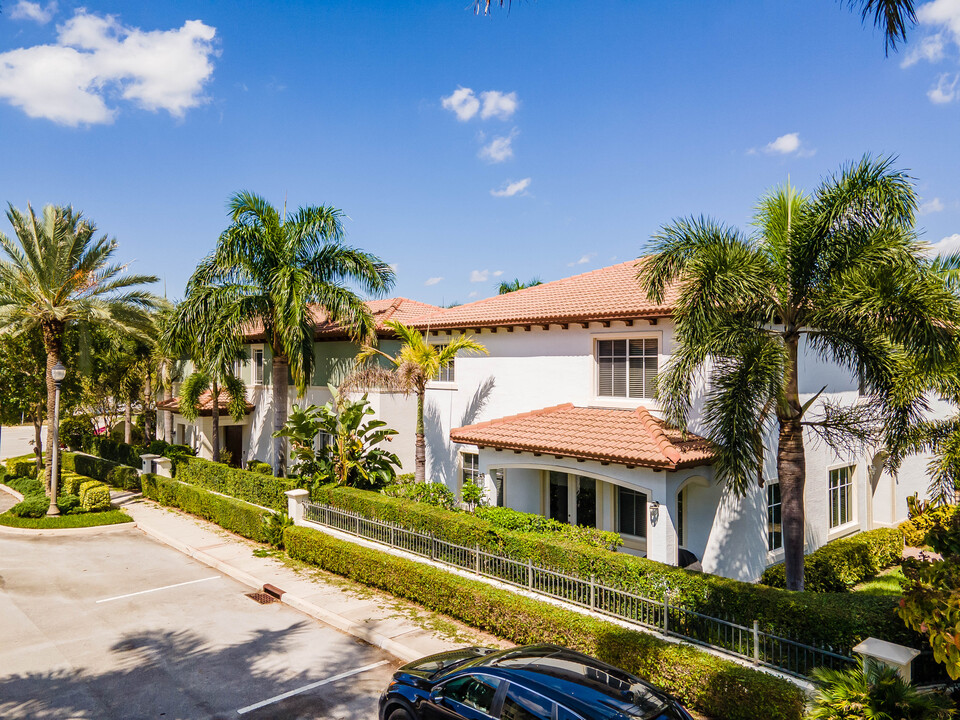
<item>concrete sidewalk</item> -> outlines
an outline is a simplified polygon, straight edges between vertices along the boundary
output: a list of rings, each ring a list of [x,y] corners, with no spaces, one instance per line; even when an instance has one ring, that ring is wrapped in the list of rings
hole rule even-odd
[[[139,529],[149,536],[174,548],[257,590],[268,584],[284,590],[281,601],[329,625],[378,647],[406,662],[430,654],[468,645],[508,647],[507,643],[405,601],[290,559],[282,554],[228,532],[213,524],[128,493],[113,493],[115,505],[119,505],[133,517]]]

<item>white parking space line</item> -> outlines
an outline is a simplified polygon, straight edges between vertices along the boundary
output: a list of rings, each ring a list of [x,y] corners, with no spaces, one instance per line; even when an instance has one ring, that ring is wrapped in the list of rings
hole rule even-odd
[[[139,595],[161,591],[207,581],[219,579],[220,576],[212,576],[205,578],[179,583],[161,587],[136,592],[109,598],[98,600],[96,602],[97,604],[104,603],[127,598]]]
[[[389,663],[387,659],[336,675],[317,682],[312,683],[297,689],[292,690],[260,702],[237,710],[237,715],[242,715],[272,704],[279,702],[288,698],[311,690],[324,685],[355,675],[362,673]]]

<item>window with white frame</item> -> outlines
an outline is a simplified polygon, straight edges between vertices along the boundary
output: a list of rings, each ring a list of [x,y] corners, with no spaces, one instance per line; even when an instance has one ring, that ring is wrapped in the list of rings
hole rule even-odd
[[[597,340],[598,385],[597,392],[598,396],[607,397],[639,398],[652,399],[655,395],[655,386],[658,373],[658,340],[654,338]]]
[[[617,499],[618,511],[618,532],[638,537],[646,537],[647,498],[645,494],[625,488],[619,486]]]
[[[455,357],[444,367],[440,368],[437,374],[433,379],[434,382],[452,383],[455,382]],[[439,354],[447,345],[437,345],[436,347]]]
[[[334,444],[334,436],[326,431],[319,431],[315,439],[315,451],[320,452],[325,448]]]
[[[255,348],[253,351],[253,383],[256,385],[263,385],[264,381],[264,350],[261,348]]]
[[[828,486],[829,492],[830,528],[836,528],[852,521],[853,517],[853,479],[855,471],[855,466],[848,466],[830,470]]]
[[[462,465],[462,481],[464,484],[470,482],[476,484],[480,484],[479,455],[471,453],[461,453]]]
[[[781,500],[780,487],[779,483],[768,483],[766,487],[767,509],[767,538],[768,550],[772,551],[783,547]]]

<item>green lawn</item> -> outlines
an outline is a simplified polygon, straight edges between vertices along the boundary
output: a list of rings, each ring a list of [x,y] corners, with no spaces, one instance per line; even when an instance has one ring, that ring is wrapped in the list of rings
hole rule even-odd
[[[871,579],[864,581],[853,588],[854,592],[864,593],[868,595],[898,597],[902,594],[900,579],[904,578],[901,567],[897,565],[885,571]]]
[[[20,518],[7,513],[0,514],[0,525],[12,527],[32,529],[60,529],[90,527],[125,523],[132,522],[132,518],[121,510],[111,510],[107,511],[83,513],[74,515],[63,515],[55,517],[31,518]]]

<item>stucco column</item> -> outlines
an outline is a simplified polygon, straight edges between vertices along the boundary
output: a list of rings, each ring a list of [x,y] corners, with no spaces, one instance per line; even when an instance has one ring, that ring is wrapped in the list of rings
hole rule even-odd
[[[670,565],[677,565],[678,541],[675,520],[672,514],[673,504],[668,495],[665,479],[660,472],[659,482],[655,484],[652,495],[648,497],[647,516],[647,558]]]
[[[284,492],[288,499],[288,515],[295,525],[302,525],[304,514],[304,503],[306,503],[309,497],[309,492],[305,489],[295,489]]]

